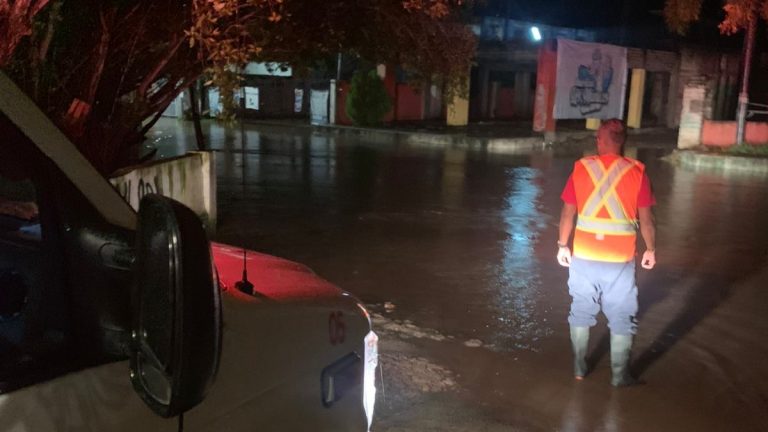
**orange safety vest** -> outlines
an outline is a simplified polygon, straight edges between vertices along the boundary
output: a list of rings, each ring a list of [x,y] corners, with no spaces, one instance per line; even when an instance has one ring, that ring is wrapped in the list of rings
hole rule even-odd
[[[634,159],[613,155],[585,157],[576,162],[572,176],[575,189],[578,213],[578,217],[574,237],[574,256],[584,259],[606,262],[627,262],[634,259],[638,224],[637,213],[637,203],[644,173],[644,165]]]

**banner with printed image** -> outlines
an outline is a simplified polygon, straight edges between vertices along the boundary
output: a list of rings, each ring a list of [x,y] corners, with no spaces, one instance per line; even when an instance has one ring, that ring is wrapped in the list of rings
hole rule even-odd
[[[623,118],[628,71],[627,66],[627,48],[613,45],[579,42],[566,39],[557,39],[557,70],[554,115],[555,119],[579,119],[596,118],[600,119]]]

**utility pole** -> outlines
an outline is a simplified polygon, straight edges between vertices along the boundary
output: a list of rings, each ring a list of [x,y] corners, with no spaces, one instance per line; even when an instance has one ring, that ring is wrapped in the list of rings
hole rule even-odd
[[[737,130],[736,145],[740,145],[744,142],[746,119],[749,97],[748,98],[749,81],[752,63],[757,23],[758,18],[755,10],[751,10],[747,30],[745,34],[742,84],[738,102],[739,102],[737,117]]]
[[[340,49],[337,55],[336,76],[335,80],[330,80],[329,91],[328,116],[328,123],[332,125],[337,124],[337,107],[339,87],[341,84],[342,65],[343,55],[340,46]]]

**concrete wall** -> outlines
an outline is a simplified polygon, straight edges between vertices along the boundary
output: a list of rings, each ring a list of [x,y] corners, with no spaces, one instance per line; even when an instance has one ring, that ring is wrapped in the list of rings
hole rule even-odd
[[[682,50],[676,91],[680,92],[681,107],[678,119],[679,131],[678,148],[689,148],[701,145],[734,145],[736,133],[734,128],[732,138],[727,138],[729,125],[710,121],[715,120],[729,120],[735,118],[735,98],[739,61],[738,56],[700,50]],[[760,140],[759,135],[750,135],[750,139]]]
[[[685,49],[681,52],[678,77],[671,82],[670,89],[670,100],[682,103],[684,88],[694,85],[706,87],[706,98],[702,112],[705,119],[734,119],[735,110],[736,84],[738,80],[739,57],[735,55],[727,55],[711,51]],[[676,117],[672,118],[671,126],[680,125],[682,104],[679,104],[676,113]]]
[[[735,121],[722,121],[704,120],[701,132],[701,144],[706,146],[727,147],[735,145],[737,124]],[[768,144],[768,123],[764,122],[747,122],[745,130],[745,142],[749,144],[759,144],[763,145]]]
[[[216,179],[214,153],[208,152],[191,152],[184,156],[153,162],[121,170],[112,177],[110,181],[120,194],[134,209],[138,210],[141,198],[150,193],[157,193],[174,199],[189,207],[200,216],[210,234],[215,230],[217,215],[216,190]]]

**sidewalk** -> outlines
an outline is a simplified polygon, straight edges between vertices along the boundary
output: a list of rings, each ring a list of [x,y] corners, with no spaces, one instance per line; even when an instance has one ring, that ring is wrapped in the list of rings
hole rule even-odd
[[[259,125],[283,126],[312,128],[358,138],[379,141],[397,140],[410,145],[459,148],[497,152],[522,152],[554,144],[577,144],[582,141],[592,141],[595,131],[586,130],[583,121],[561,121],[558,125],[555,141],[546,142],[542,133],[534,132],[530,121],[505,122],[476,122],[464,127],[448,127],[443,121],[402,123],[373,128],[341,125],[310,125],[306,121],[288,120],[246,120],[248,124]],[[675,148],[677,139],[677,130],[662,128],[629,129],[628,145],[634,147],[652,147]]]
[[[583,122],[559,122],[555,142],[546,142],[542,134],[533,132],[530,122],[519,122],[475,123],[459,128],[445,126],[443,122],[401,124],[376,128],[334,125],[313,126],[306,120],[267,119],[263,120],[245,120],[246,134],[270,133],[281,135],[293,131],[307,133],[323,133],[374,144],[437,148],[448,148],[498,153],[517,154],[548,147],[563,151],[579,151],[593,146],[595,131],[585,130]],[[150,132],[145,147],[158,149],[155,159],[160,159],[177,156],[197,149],[191,121],[162,118]],[[629,129],[628,147],[675,149],[677,141],[677,130],[661,128]],[[228,127],[218,124],[213,120],[204,120],[203,125],[207,148],[214,150],[221,150],[232,146],[230,141],[240,134],[240,125]]]

